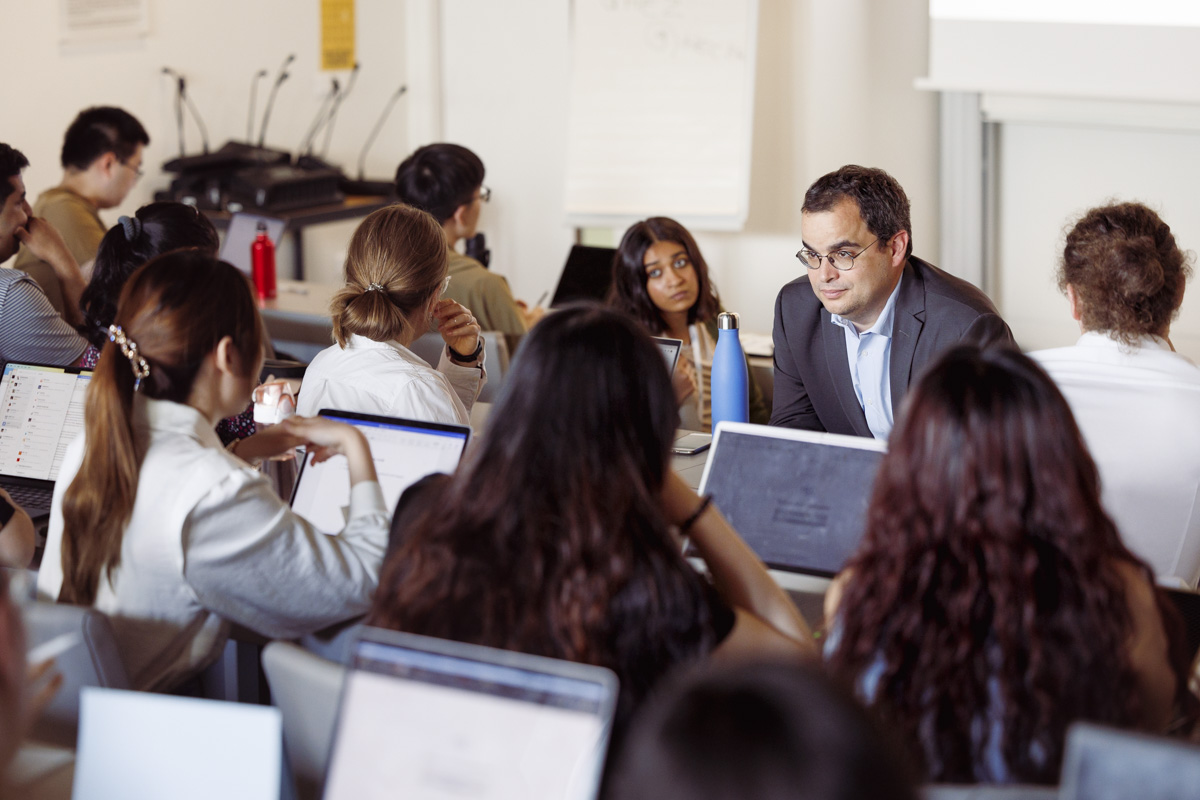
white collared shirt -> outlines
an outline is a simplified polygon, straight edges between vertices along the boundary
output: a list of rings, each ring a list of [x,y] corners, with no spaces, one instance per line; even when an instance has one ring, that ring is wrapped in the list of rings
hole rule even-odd
[[[223,448],[210,422],[191,406],[134,396],[135,443],[142,458],[133,513],[122,537],[120,561],[109,580],[102,571],[94,607],[108,614],[134,689],[165,689],[192,675],[217,657],[233,621],[268,637],[293,638],[367,612],[375,588],[388,537],[389,517],[378,482],[365,480],[352,487],[346,527],[336,536],[328,536],[291,511],[265,476]],[[63,581],[61,554],[63,529],[62,496],[80,469],[86,436],[81,435],[67,448],[54,492],[46,547],[36,583],[40,599],[57,600]]]
[[[1159,337],[1143,336],[1132,349],[1100,332],[1084,332],[1076,345],[1029,353],[1055,381],[1066,398],[1100,472],[1104,505],[1115,521],[1128,548],[1147,561],[1159,577],[1174,577],[1195,587],[1200,574],[1200,367],[1170,349],[1168,343]]]
[[[396,341],[379,342],[353,334],[344,349],[335,344],[317,354],[306,371],[297,404],[297,413],[306,416],[316,415],[322,408],[454,424],[470,425],[469,413],[486,381],[482,352],[478,366],[465,366],[452,363],[444,347],[437,370]]]
[[[890,386],[890,359],[896,300],[900,285],[898,281],[873,327],[860,333],[852,321],[831,313],[831,322],[843,329],[849,366],[855,392],[874,438],[886,440],[894,425],[894,418]]]

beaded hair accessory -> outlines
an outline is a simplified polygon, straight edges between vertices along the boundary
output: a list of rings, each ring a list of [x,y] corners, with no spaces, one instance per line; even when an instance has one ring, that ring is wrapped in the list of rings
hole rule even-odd
[[[135,379],[134,391],[138,392],[143,379],[150,375],[150,367],[145,358],[140,355],[136,342],[129,338],[121,326],[113,324],[108,327],[108,339],[117,344],[124,356],[130,361]]]
[[[386,292],[386,287],[376,282],[371,282],[364,291],[367,292],[375,291]]]
[[[131,242],[141,234],[143,226],[141,221],[135,217],[124,216],[120,216],[118,222],[122,227],[126,239]]]

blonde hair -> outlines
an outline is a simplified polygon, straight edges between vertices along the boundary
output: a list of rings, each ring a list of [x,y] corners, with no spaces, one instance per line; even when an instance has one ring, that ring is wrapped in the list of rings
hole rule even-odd
[[[331,303],[333,335],[340,347],[345,348],[349,335],[359,335],[376,341],[411,340],[415,331],[411,318],[439,289],[448,269],[448,246],[442,226],[429,214],[407,205],[397,204],[373,212],[358,227],[351,240],[344,267],[346,285],[334,297]]]

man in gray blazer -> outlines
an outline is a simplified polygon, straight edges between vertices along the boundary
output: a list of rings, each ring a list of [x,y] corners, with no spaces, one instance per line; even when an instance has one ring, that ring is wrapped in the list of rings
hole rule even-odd
[[[807,191],[801,217],[802,249],[796,254],[808,273],[784,286],[777,298],[773,336],[775,345],[772,425],[887,439],[907,388],[940,353],[957,343],[1013,344],[1012,334],[986,295],[977,288],[912,255],[910,206],[902,187],[884,170],[848,165],[817,180]]]

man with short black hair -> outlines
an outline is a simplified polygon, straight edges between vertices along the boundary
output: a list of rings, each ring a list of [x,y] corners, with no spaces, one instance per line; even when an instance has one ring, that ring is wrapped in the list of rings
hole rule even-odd
[[[883,170],[848,165],[817,180],[807,191],[801,213],[802,248],[796,255],[808,273],[784,286],[776,302],[774,330],[775,347],[773,425],[887,439],[906,389],[937,356],[958,342],[1013,345],[1011,332],[984,292],[913,255],[909,202],[900,184]]]
[[[76,262],[82,265],[94,259],[100,242],[107,229],[98,214],[98,210],[114,207],[122,202],[142,174],[143,149],[149,142],[149,136],[140,122],[126,111],[113,107],[94,107],[82,111],[67,129],[61,152],[64,175],[60,185],[41,193],[33,207],[33,213],[49,222],[62,236]],[[51,267],[31,252],[21,252],[14,266],[27,272],[41,285],[54,308],[61,313],[66,311],[62,288]]]
[[[39,285],[25,273],[14,269],[0,269],[0,362],[15,361],[63,366],[77,363],[87,343],[53,308]],[[23,154],[6,144],[0,143],[0,264],[8,260],[21,245],[49,264],[64,285],[74,311],[73,323],[81,321],[78,299],[84,285],[82,274],[63,240],[49,223],[31,215],[21,172],[29,163]]]
[[[449,274],[453,277],[445,296],[460,303],[473,312],[483,330],[504,332],[511,353],[519,339],[540,316],[537,310],[526,311],[523,304],[515,300],[506,280],[474,259],[459,253],[455,248],[456,242],[475,235],[482,204],[490,199],[490,190],[483,186],[484,165],[477,155],[465,147],[447,142],[420,147],[399,165],[396,175],[397,195],[401,201],[431,214],[444,228],[449,249]]]

